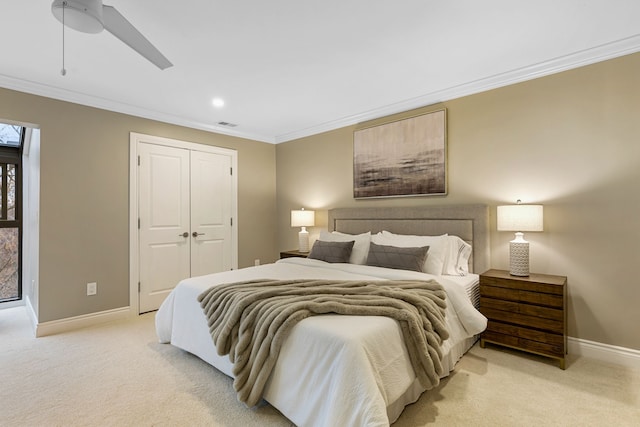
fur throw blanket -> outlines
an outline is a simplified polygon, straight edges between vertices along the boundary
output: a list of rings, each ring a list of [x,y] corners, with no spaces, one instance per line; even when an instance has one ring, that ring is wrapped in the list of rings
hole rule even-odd
[[[218,355],[228,354],[233,365],[234,385],[239,400],[250,406],[254,406],[261,400],[264,387],[276,362],[280,349],[290,330],[300,321],[310,316],[332,313],[349,315],[386,316],[399,321],[412,366],[421,384],[428,389],[438,385],[442,369],[442,357],[441,344],[449,336],[445,323],[446,294],[441,285],[434,281],[339,281],[317,280],[259,280],[214,286],[201,294],[198,299],[208,320],[209,327]]]

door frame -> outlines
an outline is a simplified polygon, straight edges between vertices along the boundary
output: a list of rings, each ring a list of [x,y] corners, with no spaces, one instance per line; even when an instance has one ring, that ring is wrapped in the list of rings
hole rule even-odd
[[[231,156],[232,173],[231,177],[232,193],[231,213],[233,220],[231,243],[232,250],[231,259],[232,269],[238,269],[238,196],[238,164],[237,160],[238,154],[236,150],[196,143],[149,135],[134,132],[130,132],[129,186],[129,274],[130,288],[129,309],[131,317],[138,316],[139,298],[138,286],[139,280],[139,238],[138,221],[139,215],[138,202],[139,198],[138,165],[138,147],[140,143],[145,143],[210,153],[227,155]]]

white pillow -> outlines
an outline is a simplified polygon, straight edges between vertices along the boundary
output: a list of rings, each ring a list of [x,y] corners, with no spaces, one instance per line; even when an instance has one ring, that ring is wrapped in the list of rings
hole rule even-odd
[[[399,247],[418,247],[429,246],[423,270],[423,272],[435,275],[442,275],[443,272],[447,241],[446,239],[447,235],[435,236],[428,236],[406,235],[395,234],[387,231],[383,231],[372,237],[373,243],[381,245],[387,245]]]
[[[457,236],[446,236],[446,246],[443,270],[443,274],[448,275],[466,276],[469,272],[468,264],[470,256],[472,252],[472,247],[467,243]]]
[[[325,230],[320,231],[319,241],[340,242],[353,241],[355,242],[351,253],[349,263],[362,265],[366,264],[371,238],[371,233],[369,232],[357,235],[342,233],[335,231],[331,233]]]

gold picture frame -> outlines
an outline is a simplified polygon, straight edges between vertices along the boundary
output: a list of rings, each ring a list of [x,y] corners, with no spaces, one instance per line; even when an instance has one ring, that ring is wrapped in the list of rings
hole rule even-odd
[[[447,148],[446,125],[446,108],[420,115],[354,131],[354,198],[447,195]]]

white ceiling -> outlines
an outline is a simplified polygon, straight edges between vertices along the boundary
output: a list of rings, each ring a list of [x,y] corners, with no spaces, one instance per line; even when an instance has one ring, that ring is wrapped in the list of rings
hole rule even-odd
[[[99,34],[83,34],[70,29],[65,30],[65,67],[68,73],[62,77],[62,27],[50,12],[51,0],[0,0],[1,32],[0,86],[63,100],[192,127],[274,143],[286,141],[398,112],[627,54],[640,51],[640,1],[636,0],[439,0],[274,0],[266,1],[178,0],[105,0],[129,20],[175,65],[162,72],[106,31]],[[219,96],[227,102],[221,110],[212,106],[211,99]],[[231,129],[217,124],[222,121],[239,125]]]

